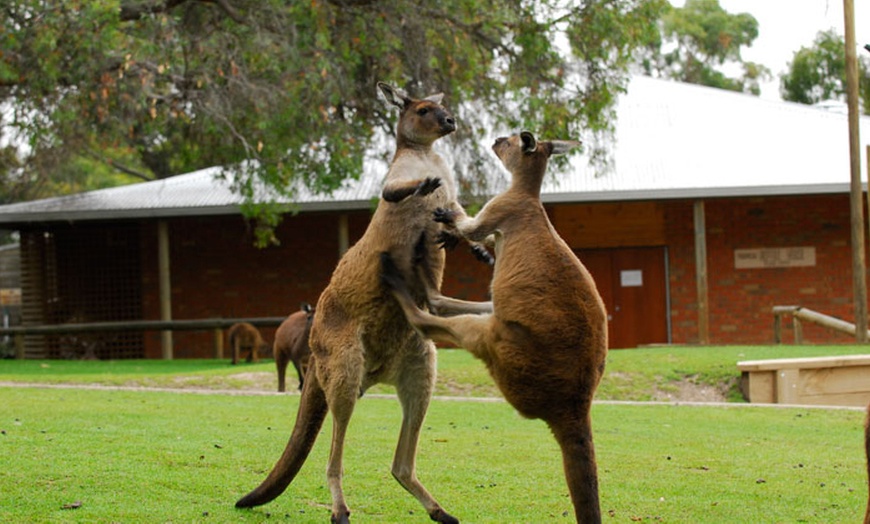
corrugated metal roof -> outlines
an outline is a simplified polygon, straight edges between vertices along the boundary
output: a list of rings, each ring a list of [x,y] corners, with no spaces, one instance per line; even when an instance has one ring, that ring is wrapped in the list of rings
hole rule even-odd
[[[579,202],[848,192],[850,180],[847,115],[793,103],[764,100],[745,94],[636,76],[619,102],[611,171],[598,177],[582,156],[575,156],[566,174],[547,182],[542,195],[546,202]],[[101,219],[204,215],[239,213],[240,197],[231,191],[228,181],[217,177],[221,168],[215,167],[163,180],[95,191],[69,196],[0,206],[0,224]],[[360,181],[349,181],[331,195],[315,194],[301,187],[294,201],[300,211],[351,209],[367,209],[378,195],[386,164],[373,158]],[[866,144],[870,143],[870,117],[861,117],[862,163]],[[492,154],[487,144],[481,145],[481,154]]]

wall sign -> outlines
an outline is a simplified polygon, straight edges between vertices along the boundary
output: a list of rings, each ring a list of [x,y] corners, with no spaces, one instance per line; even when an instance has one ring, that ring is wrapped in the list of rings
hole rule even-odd
[[[620,273],[620,282],[622,287],[643,287],[643,274],[642,270],[622,270]]]
[[[816,254],[815,247],[788,247],[780,248],[736,249],[734,253],[735,269],[769,268],[806,267],[816,265]]]

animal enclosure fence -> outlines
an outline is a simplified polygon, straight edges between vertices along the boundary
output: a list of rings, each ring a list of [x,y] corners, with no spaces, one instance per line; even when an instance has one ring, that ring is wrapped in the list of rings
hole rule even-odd
[[[91,225],[70,225],[66,227],[54,227],[50,231],[42,229],[23,230],[21,236],[22,325],[71,324],[113,321],[117,322],[141,319],[140,235],[137,223],[109,229]],[[140,332],[117,331],[89,332],[33,334],[24,337],[23,350],[25,358],[76,358],[89,357],[106,359],[143,358],[143,340]]]

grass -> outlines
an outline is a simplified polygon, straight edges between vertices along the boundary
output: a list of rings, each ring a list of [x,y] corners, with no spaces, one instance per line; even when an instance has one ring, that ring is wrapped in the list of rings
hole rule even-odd
[[[608,355],[607,370],[595,397],[600,400],[623,400],[642,401],[666,399],[675,396],[685,385],[706,386],[717,390],[729,401],[742,401],[738,388],[739,373],[735,364],[742,360],[858,354],[867,352],[866,347],[846,345],[842,346],[734,346],[702,347],[661,347],[612,351]],[[277,380],[273,361],[235,366],[228,365],[228,360],[189,360],[53,361],[32,361],[0,360],[0,381],[19,382],[90,384],[143,387],[220,389],[277,391]],[[482,364],[464,350],[441,350],[439,357],[439,378],[435,395],[448,396],[497,397],[499,393]],[[370,393],[391,393],[393,388],[377,385]],[[289,369],[289,389],[295,386],[295,373]]]
[[[298,403],[298,395],[263,396],[132,391],[0,387],[0,457],[0,522],[327,522],[330,499],[324,476],[330,430],[328,420],[310,458],[286,493],[271,503],[252,510],[235,510],[232,503],[262,480],[284,447]],[[851,410],[605,404],[596,404],[593,414],[605,522],[702,522],[706,523],[807,522],[859,522],[867,492],[862,447],[862,412]],[[520,419],[505,403],[434,400],[421,439],[417,470],[421,479],[447,509],[465,522],[485,523],[573,522],[555,443],[542,423]],[[389,468],[401,418],[399,404],[391,398],[364,398],[358,405],[348,436],[344,485],[355,523],[430,522],[420,506],[390,477]]]
[[[330,430],[328,421],[307,463],[286,493],[265,507],[235,511],[233,503],[262,480],[284,447],[298,404],[298,395],[237,395],[232,390],[275,391],[274,363],[232,366],[226,361],[200,360],[91,362],[0,360],[0,494],[0,522],[323,522],[328,520],[330,499],[324,476]],[[734,405],[723,407],[651,404],[596,404],[593,411],[604,522],[771,522],[859,522],[867,495],[861,410],[756,407],[738,404],[736,362],[742,360],[863,353],[863,346],[761,346],[757,347],[665,347],[611,352],[598,400],[645,400],[661,398],[690,384],[710,386],[729,393]],[[434,400],[428,415],[418,458],[418,475],[446,508],[465,522],[573,522],[556,445],[543,423],[521,419],[506,403]],[[350,428],[346,451],[344,484],[355,522],[429,522],[421,507],[392,480],[389,469],[402,416],[396,399],[368,395],[359,403]],[[444,350],[439,357],[438,395],[490,397],[498,395],[483,366],[464,351]],[[146,390],[95,390],[13,386],[24,383],[187,388],[213,391],[200,394]]]

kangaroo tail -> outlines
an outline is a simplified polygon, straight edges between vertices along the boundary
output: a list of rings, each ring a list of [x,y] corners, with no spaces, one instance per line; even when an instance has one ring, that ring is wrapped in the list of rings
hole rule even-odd
[[[265,480],[256,488],[236,502],[235,507],[240,508],[254,507],[270,502],[284,492],[304,463],[311,450],[328,411],[325,394],[315,372],[312,360],[305,378],[299,409],[293,431],[283,453]]]

